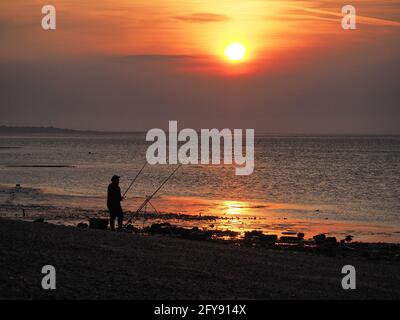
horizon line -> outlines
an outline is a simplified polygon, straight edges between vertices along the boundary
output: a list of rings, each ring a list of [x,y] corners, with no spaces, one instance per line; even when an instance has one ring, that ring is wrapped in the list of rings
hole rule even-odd
[[[131,131],[116,131],[112,130],[90,129],[81,129],[63,128],[51,126],[14,126],[0,125],[0,135],[16,133],[15,134],[27,133],[26,134],[44,133],[55,134],[69,134],[67,133],[76,134],[145,134],[149,130],[154,129]],[[337,133],[320,133],[316,132],[312,133],[296,132],[274,132],[263,130],[254,129],[256,137],[258,135],[302,136],[400,136],[400,132],[372,133]],[[214,127],[206,129],[216,129],[221,130],[226,128],[224,128],[219,129]],[[11,131],[9,132],[2,131],[5,129]],[[198,132],[202,129],[193,129]],[[227,128],[232,130],[236,128]],[[169,133],[168,129],[164,131]],[[243,130],[250,129],[248,128],[244,128]],[[32,129],[32,133],[28,131]],[[18,130],[22,130],[19,133]]]

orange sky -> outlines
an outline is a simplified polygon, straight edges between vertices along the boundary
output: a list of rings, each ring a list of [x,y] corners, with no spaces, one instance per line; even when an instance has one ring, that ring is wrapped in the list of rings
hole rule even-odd
[[[342,2],[329,0],[325,1],[273,1],[251,0],[244,1],[232,0],[155,0],[79,1],[57,0],[51,1],[57,10],[57,30],[53,32],[43,32],[40,27],[42,1],[23,0],[15,1],[6,0],[0,3],[0,18],[4,27],[9,28],[8,35],[2,34],[2,39],[7,45],[1,49],[1,56],[9,58],[26,58],[26,50],[33,57],[72,55],[110,54],[115,55],[187,55],[198,58],[202,67],[214,67],[221,57],[224,46],[233,41],[241,41],[246,45],[251,62],[258,64],[273,58],[278,54],[282,56],[300,48],[317,48],[332,47],[340,49],[349,40],[371,40],[371,32],[377,34],[391,32],[400,27],[398,11],[400,2],[367,0],[350,2],[356,7],[360,32],[343,32],[340,23]]]
[[[9,109],[0,109],[0,117],[10,124],[58,125],[66,127],[114,130],[116,125],[125,130],[142,129],[165,125],[167,119],[177,119],[191,127],[228,126],[246,127],[288,132],[391,132],[398,127],[393,114],[398,112],[399,96],[394,82],[399,65],[400,47],[400,2],[391,0],[354,0],[345,3],[353,5],[357,8],[357,30],[342,30],[341,25],[341,7],[344,3],[336,0],[313,1],[223,0],[98,0],[94,1],[54,0],[50,2],[57,8],[57,31],[45,31],[41,29],[41,6],[50,3],[36,0],[2,0],[0,4],[0,83],[3,106],[8,105]],[[239,41],[246,45],[249,61],[237,64],[228,63],[222,54],[224,47],[232,41]],[[120,111],[111,115],[108,108],[111,103]],[[133,121],[118,114],[132,114]]]

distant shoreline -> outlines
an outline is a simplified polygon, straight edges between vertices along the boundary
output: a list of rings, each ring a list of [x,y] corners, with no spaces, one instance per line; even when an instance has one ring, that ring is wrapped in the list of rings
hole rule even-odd
[[[138,131],[123,132],[113,131],[107,131],[85,130],[79,130],[62,128],[58,128],[50,126],[46,127],[14,126],[6,126],[2,125],[0,128],[0,135],[4,135],[11,134],[11,135],[18,134],[65,134],[88,135],[93,135],[116,134],[143,134],[146,132]]]
[[[110,135],[133,134],[137,135],[140,134],[146,134],[147,131],[113,131],[91,130],[85,130],[61,128],[50,126],[12,126],[0,125],[0,136],[8,135],[29,134],[49,134],[60,135],[64,134],[79,135]],[[255,136],[287,137],[400,137],[400,133],[324,133],[287,133],[271,132],[256,130],[255,132]],[[196,132],[200,132],[200,130],[196,130]]]

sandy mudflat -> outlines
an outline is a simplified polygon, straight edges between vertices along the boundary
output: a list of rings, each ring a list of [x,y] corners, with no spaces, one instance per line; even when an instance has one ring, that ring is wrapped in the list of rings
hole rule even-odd
[[[49,298],[90,299],[233,299],[237,298],[252,299],[316,299],[337,298],[341,299],[368,298],[400,299],[400,259],[373,259],[351,254],[345,256],[341,254],[334,257],[319,253],[258,248],[237,247],[228,243],[202,242],[158,236],[150,236],[95,230],[83,230],[71,227],[0,219],[0,299],[45,299]],[[41,267],[46,264],[55,265],[57,272],[57,289],[52,292],[41,289]],[[357,270],[357,290],[346,291],[341,288],[341,267],[347,264],[353,264]]]

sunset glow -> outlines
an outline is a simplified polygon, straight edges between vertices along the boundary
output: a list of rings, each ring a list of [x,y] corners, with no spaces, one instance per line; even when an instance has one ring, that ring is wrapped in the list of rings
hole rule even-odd
[[[228,3],[208,0],[199,2],[191,0],[166,1],[164,5],[152,7],[144,0],[131,1],[119,0],[112,4],[104,0],[99,0],[95,6],[88,2],[83,3],[78,11],[67,5],[67,1],[59,1],[57,8],[65,21],[60,28],[51,34],[42,32],[40,28],[27,28],[23,36],[13,29],[12,42],[0,54],[3,59],[18,59],[23,51],[17,44],[29,39],[24,45],[31,53],[31,59],[57,56],[61,57],[102,56],[130,57],[136,60],[158,59],[169,70],[199,74],[235,74],[270,73],[272,69],[280,71],[300,67],[306,64],[310,55],[308,51],[312,48],[313,56],[320,57],[329,52],[349,51],[356,43],[355,39],[360,39],[366,44],[383,31],[388,37],[394,36],[400,24],[391,17],[389,9],[384,6],[376,7],[370,0],[358,5],[360,10],[367,16],[358,16],[359,31],[343,33],[341,22],[342,15],[338,2],[333,0],[324,5],[321,1],[311,2],[281,1],[250,1]],[[22,4],[10,4],[1,9],[0,17],[14,17],[20,20],[13,22],[26,26],[34,25],[40,17],[33,14],[20,16],[16,13]],[[26,6],[33,7],[29,12],[37,12],[36,5],[23,0]],[[79,32],[80,27],[85,28],[85,32]],[[373,33],[366,33],[370,29],[374,29]],[[251,69],[247,62],[251,62]],[[224,62],[221,68],[220,61]]]
[[[230,44],[225,48],[224,53],[225,56],[229,61],[234,62],[240,62],[244,61],[246,54],[246,49],[244,45],[239,42],[235,42]]]
[[[17,123],[31,116],[37,125],[54,114],[54,126],[84,128],[90,123],[91,129],[120,130],[145,130],[164,123],[167,116],[189,126],[235,127],[241,125],[243,121],[256,129],[271,132],[314,132],[334,133],[391,132],[399,129],[392,110],[398,110],[395,98],[398,88],[393,84],[398,68],[400,24],[398,17],[399,5],[393,1],[356,1],[357,17],[357,30],[342,29],[342,2],[336,0],[300,1],[289,0],[275,1],[156,0],[152,3],[143,0],[87,1],[79,3],[78,9],[65,0],[56,0],[58,22],[56,30],[44,31],[41,27],[41,2],[24,0],[16,2],[7,0],[0,3],[0,19],[3,23],[4,43],[0,54],[5,70],[2,69],[4,101],[10,102],[10,113],[2,114],[3,121]],[[20,86],[27,89],[36,105],[25,110],[26,102],[21,95],[14,97],[13,78],[25,80]],[[72,121],[62,112],[56,112],[60,99],[65,104],[69,114],[80,114]],[[45,84],[50,87],[49,91],[37,90],[38,65]],[[362,119],[356,123],[349,120],[349,113],[354,107]],[[367,96],[376,85],[384,98]],[[121,115],[117,128],[111,120]],[[84,105],[88,109],[83,116],[80,112]],[[52,77],[53,73],[60,75],[56,82]],[[380,121],[375,122],[378,113]],[[117,108],[117,113],[110,106]]]

